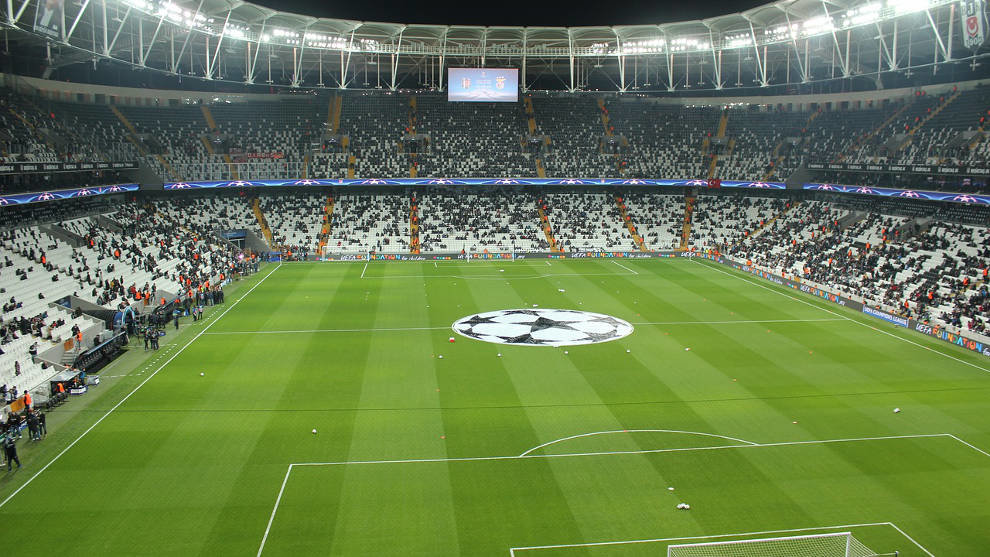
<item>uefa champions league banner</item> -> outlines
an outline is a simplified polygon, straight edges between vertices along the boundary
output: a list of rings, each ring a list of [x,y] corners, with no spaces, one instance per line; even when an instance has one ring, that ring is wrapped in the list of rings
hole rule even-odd
[[[935,201],[943,201],[969,204],[990,205],[990,196],[957,192],[940,192],[921,190],[910,190],[890,188],[830,184],[820,183],[807,183],[802,186],[804,190],[844,193],[913,199],[921,199]]]
[[[863,313],[871,316],[905,328],[909,328],[909,320],[905,318],[877,309],[864,305],[862,309]]]
[[[138,191],[139,184],[119,184],[115,185],[94,187],[19,194],[0,196],[0,207],[22,205],[50,201],[62,200]]]
[[[348,179],[306,179],[169,182],[163,184],[164,189],[170,191],[197,189],[296,187],[339,186],[489,186],[512,185],[551,186],[652,186],[675,187],[709,187],[709,180],[695,179],[585,178],[531,178],[370,178]],[[784,182],[762,182],[721,180],[720,188],[787,189]]]

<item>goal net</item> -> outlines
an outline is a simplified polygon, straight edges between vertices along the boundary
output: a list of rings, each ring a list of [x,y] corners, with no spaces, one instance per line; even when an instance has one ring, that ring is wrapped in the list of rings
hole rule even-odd
[[[668,545],[667,557],[873,557],[877,554],[857,540],[848,532],[742,540]]]

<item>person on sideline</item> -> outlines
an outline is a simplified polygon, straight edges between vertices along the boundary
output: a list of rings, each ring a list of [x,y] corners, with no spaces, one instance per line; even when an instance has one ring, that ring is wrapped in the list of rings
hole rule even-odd
[[[17,467],[20,468],[21,466],[17,453],[16,443],[12,437],[8,435],[3,442],[3,448],[5,456],[7,460],[8,472],[12,470],[13,461],[17,463]]]

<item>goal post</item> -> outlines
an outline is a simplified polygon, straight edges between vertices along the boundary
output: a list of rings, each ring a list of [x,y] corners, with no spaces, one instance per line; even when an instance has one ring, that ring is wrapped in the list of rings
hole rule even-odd
[[[878,555],[856,539],[851,532],[837,532],[831,533],[726,541],[677,544],[668,545],[667,557],[874,557]]]

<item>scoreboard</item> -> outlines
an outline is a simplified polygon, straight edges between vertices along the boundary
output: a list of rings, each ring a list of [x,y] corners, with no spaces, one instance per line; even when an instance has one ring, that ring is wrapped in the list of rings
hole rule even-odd
[[[514,68],[449,68],[448,77],[448,101],[457,102],[518,102],[518,70]]]

